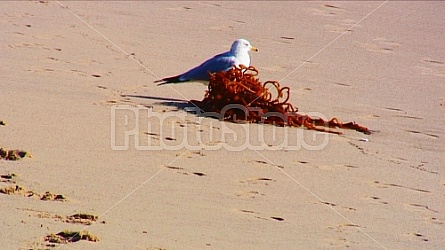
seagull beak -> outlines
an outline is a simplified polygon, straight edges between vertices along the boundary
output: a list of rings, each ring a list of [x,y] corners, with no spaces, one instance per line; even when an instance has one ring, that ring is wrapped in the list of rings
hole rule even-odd
[[[259,51],[258,48],[252,46],[251,49],[253,51],[259,52],[257,51]]]

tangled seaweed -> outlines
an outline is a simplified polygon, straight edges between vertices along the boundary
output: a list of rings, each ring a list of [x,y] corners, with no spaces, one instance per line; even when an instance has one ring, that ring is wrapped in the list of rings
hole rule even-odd
[[[240,68],[234,67],[225,72],[211,73],[207,93],[202,101],[192,100],[190,102],[197,106],[205,112],[215,112],[221,115],[224,120],[231,121],[245,121],[255,123],[273,124],[279,126],[288,126],[297,127],[304,126],[308,129],[337,134],[343,134],[339,131],[330,129],[335,128],[352,129],[366,134],[370,134],[369,129],[359,125],[354,122],[342,123],[335,117],[328,121],[319,118],[315,118],[297,113],[298,109],[288,102],[290,95],[290,87],[281,87],[278,81],[267,81],[262,84],[256,76],[258,75],[258,70],[252,66],[248,67],[240,65]]]

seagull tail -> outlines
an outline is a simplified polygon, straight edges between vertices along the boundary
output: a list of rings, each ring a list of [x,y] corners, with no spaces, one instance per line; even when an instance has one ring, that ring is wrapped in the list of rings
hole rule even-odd
[[[158,86],[161,85],[174,83],[178,83],[185,82],[185,81],[180,79],[180,76],[182,75],[179,75],[175,76],[169,77],[154,81],[154,83],[159,83]]]

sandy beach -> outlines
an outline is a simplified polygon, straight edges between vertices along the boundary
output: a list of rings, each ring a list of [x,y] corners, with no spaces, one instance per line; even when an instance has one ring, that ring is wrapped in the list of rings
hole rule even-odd
[[[0,249],[347,249],[442,249],[445,245],[445,33],[444,2],[363,1],[289,2],[238,2],[136,1],[132,2],[74,1],[9,1],[0,3],[0,76],[0,148],[28,152],[21,160],[0,159]],[[275,80],[291,88],[290,101],[301,113],[356,122],[373,130],[371,135],[340,129],[341,135],[324,133],[301,128],[287,128],[256,124],[238,124],[190,114],[188,100],[202,100],[208,87],[195,82],[157,86],[153,81],[183,72],[216,54],[227,50],[237,38],[247,38],[260,52],[251,52],[251,64],[258,69],[260,81]],[[76,237],[63,237],[68,231],[74,232]]]

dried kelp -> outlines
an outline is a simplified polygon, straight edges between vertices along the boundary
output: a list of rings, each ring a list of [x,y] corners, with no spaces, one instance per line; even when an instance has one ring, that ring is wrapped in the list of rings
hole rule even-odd
[[[296,127],[303,126],[309,129],[338,134],[342,133],[337,130],[333,130],[330,128],[337,128],[352,129],[366,134],[370,134],[369,129],[353,122],[343,123],[336,118],[327,121],[322,119],[308,116],[297,113],[298,109],[289,103],[290,91],[290,87],[281,87],[278,81],[268,81],[261,83],[257,77],[259,71],[252,66],[246,67],[242,66],[240,68],[234,67],[225,72],[219,72],[210,74],[208,89],[204,98],[202,101],[192,100],[190,102],[197,106],[205,112],[215,112],[219,114],[222,119],[229,121],[242,121],[269,124],[273,124],[279,126],[291,126]]]

